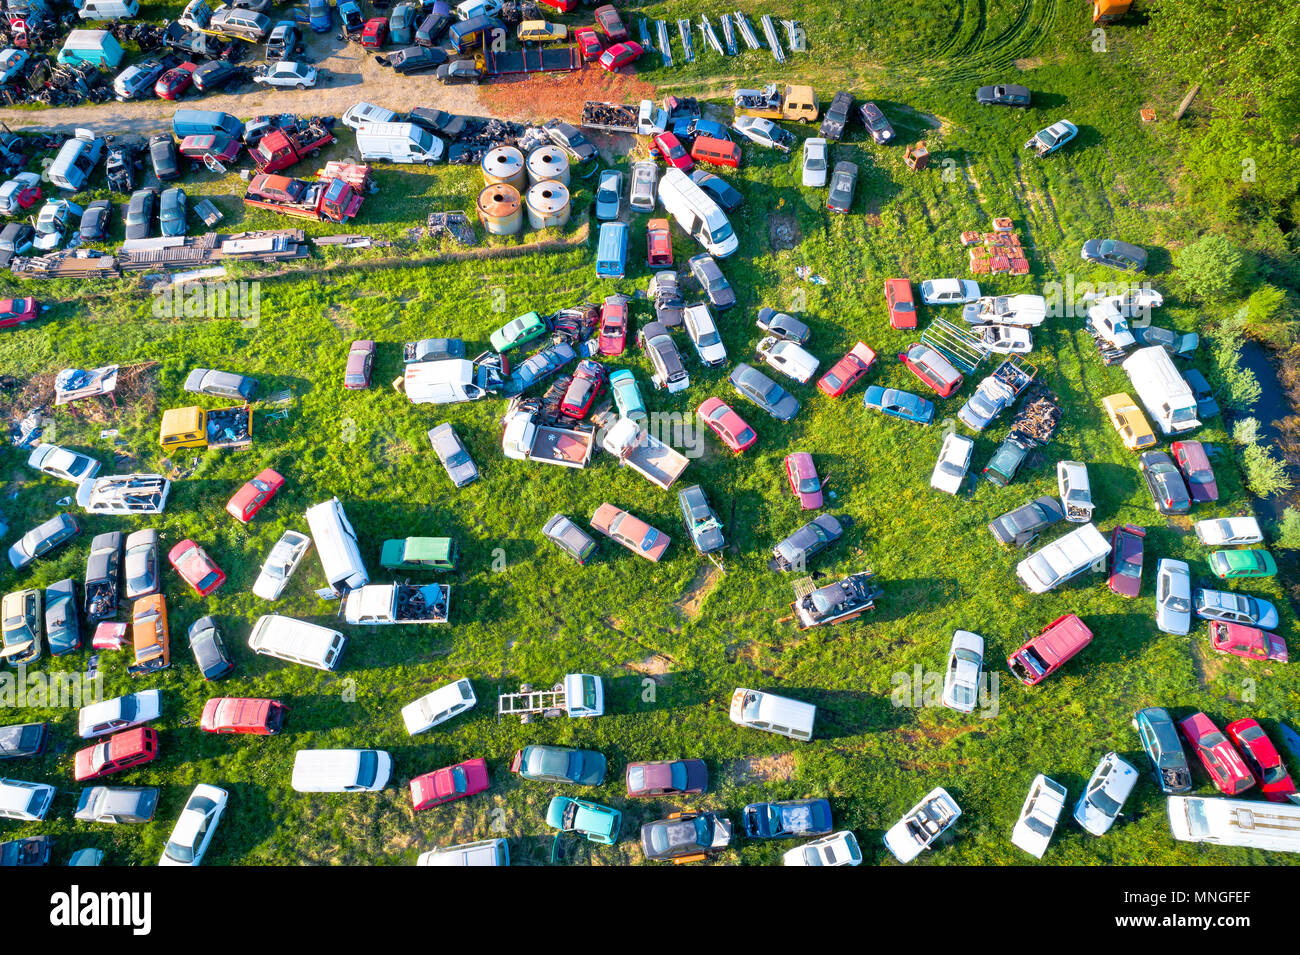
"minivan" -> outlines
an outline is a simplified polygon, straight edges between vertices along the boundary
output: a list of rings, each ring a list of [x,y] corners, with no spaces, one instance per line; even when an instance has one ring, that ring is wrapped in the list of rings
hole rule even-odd
[[[342,633],[311,623],[280,615],[271,614],[258,617],[247,642],[254,652],[327,671],[336,669],[348,640]]]
[[[392,768],[392,759],[389,753],[380,750],[362,749],[297,750],[290,784],[295,791],[308,793],[323,792],[381,791],[388,783]]]
[[[0,818],[28,821],[39,821],[44,819],[50,807],[55,791],[54,787],[47,784],[5,779],[0,779]]]
[[[422,127],[411,123],[390,122],[386,123],[361,123],[356,130],[357,145],[363,161],[380,160],[397,163],[422,163],[433,166],[445,156],[445,145],[441,139]]]
[[[694,141],[691,151],[691,155],[694,160],[715,165],[738,168],[741,160],[741,150],[737,144],[725,140],[704,136],[698,136]]]
[[[78,16],[84,20],[96,20],[123,19],[135,17],[139,10],[138,0],[83,0],[78,6]]]
[[[177,109],[173,115],[172,124],[175,137],[181,140],[190,135],[225,135],[233,138],[242,139],[245,124],[232,114],[219,111],[190,109]]]
[[[733,723],[805,741],[812,738],[816,712],[815,705],[772,694],[745,688],[737,688],[733,693],[730,705],[730,719]]]
[[[504,36],[507,29],[504,23],[495,17],[484,15],[480,15],[452,24],[448,31],[449,44],[459,51],[463,51],[485,38],[490,39],[496,30],[500,30]]]
[[[360,554],[356,533],[337,497],[306,509],[305,516],[330,589],[341,596],[370,582],[369,577]]]
[[[62,145],[48,170],[49,180],[60,189],[74,191],[81,189],[96,167],[104,149],[104,140],[96,136],[90,129],[78,128],[74,136]]]
[[[506,866],[510,865],[508,843],[504,838],[495,838],[424,852],[418,858],[416,866]]]
[[[628,232],[628,225],[623,222],[605,222],[600,227],[597,253],[596,272],[598,276],[608,278],[623,278],[625,274]]]

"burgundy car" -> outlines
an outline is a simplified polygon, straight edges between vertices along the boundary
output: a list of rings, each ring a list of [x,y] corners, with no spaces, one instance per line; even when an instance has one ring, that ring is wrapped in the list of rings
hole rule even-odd
[[[613,5],[603,5],[593,10],[593,15],[599,27],[611,41],[616,43],[628,39],[630,35],[623,23],[617,11]]]
[[[238,158],[242,149],[242,145],[239,140],[229,136],[204,134],[187,136],[181,141],[179,152],[184,157],[201,164],[208,155],[225,164],[233,162]]]
[[[155,94],[160,98],[171,101],[178,100],[191,85],[194,72],[199,68],[195,63],[187,62],[163,73],[155,85]]]
[[[0,300],[0,329],[17,325],[35,318],[39,309],[36,299],[32,297],[24,298],[8,298]]]
[[[757,440],[757,434],[737,412],[719,398],[711,397],[703,402],[697,410],[697,414],[704,422],[727,446],[733,452],[740,453],[752,446]]]
[[[625,351],[628,328],[629,309],[627,300],[624,296],[614,295],[606,298],[602,304],[600,316],[599,354],[609,356],[622,355]]]
[[[414,810],[423,810],[485,791],[490,786],[486,760],[482,758],[475,758],[413,778],[410,782],[410,787]]]
[[[228,502],[226,509],[231,516],[245,524],[284,486],[285,480],[278,472],[271,468],[266,468],[255,477],[243,485]]]
[[[180,576],[201,596],[207,596],[220,587],[226,581],[226,575],[208,556],[202,548],[192,540],[184,539],[175,545],[169,552],[169,560]]]
[[[1239,748],[1267,799],[1274,802],[1289,802],[1289,795],[1298,792],[1279,753],[1258,722],[1251,718],[1243,718],[1227,725],[1226,732]]]
[[[1199,440],[1173,441],[1171,448],[1175,462],[1186,482],[1193,503],[1212,502],[1218,500],[1218,489],[1214,473],[1203,445]]]
[[[629,763],[626,770],[627,795],[633,797],[652,797],[672,795],[697,794],[705,792],[708,782],[707,765],[700,759],[636,762]]]
[[[364,389],[369,387],[376,346],[374,340],[359,340],[353,342],[349,351],[345,368],[344,385],[345,389]]]
[[[1196,753],[1218,789],[1227,796],[1235,796],[1255,786],[1254,778],[1238,751],[1207,715],[1202,712],[1198,712],[1178,722],[1179,726],[1191,747]]]
[[[803,452],[789,454],[785,459],[785,471],[791,490],[800,502],[802,509],[806,510],[820,508],[823,503],[822,485],[811,454]]]
[[[1143,562],[1145,529],[1131,524],[1116,525],[1112,533],[1108,585],[1112,592],[1127,597],[1137,597],[1140,591]]]
[[[586,416],[605,385],[606,377],[605,367],[592,359],[585,359],[577,365],[573,378],[566,390],[559,409],[561,414],[579,421]]]

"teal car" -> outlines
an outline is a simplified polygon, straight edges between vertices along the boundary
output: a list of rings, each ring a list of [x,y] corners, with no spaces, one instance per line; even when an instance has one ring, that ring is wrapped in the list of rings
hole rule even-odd
[[[625,369],[621,369],[609,375],[609,383],[617,409],[621,417],[632,419],[644,426],[648,420],[646,408],[632,371]]]
[[[621,825],[621,812],[594,802],[562,796],[555,796],[548,806],[546,818],[547,825],[562,832],[575,832],[584,836],[589,841],[609,845],[617,843]]]
[[[583,786],[594,786],[603,783],[608,765],[603,754],[593,751],[560,746],[540,745],[528,745],[515,753],[510,766],[511,771],[528,780],[556,783],[570,783]]]
[[[1273,557],[1266,549],[1246,549],[1244,550],[1219,550],[1212,553],[1208,559],[1210,567],[1217,577],[1224,579],[1236,578],[1267,577],[1274,576],[1277,572],[1277,566]]]
[[[490,340],[492,347],[499,353],[527,344],[543,336],[547,331],[547,324],[536,311],[531,311],[515,319],[491,333]]]

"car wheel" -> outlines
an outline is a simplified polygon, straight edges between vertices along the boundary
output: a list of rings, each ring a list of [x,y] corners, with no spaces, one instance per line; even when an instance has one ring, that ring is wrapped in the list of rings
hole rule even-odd
[[[297,83],[295,88],[300,91],[307,89],[306,85],[302,83]]]

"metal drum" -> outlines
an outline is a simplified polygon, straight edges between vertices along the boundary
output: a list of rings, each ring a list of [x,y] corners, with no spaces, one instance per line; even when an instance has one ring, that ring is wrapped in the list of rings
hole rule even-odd
[[[527,188],[527,175],[523,153],[513,146],[499,146],[488,151],[481,162],[481,169],[485,184],[506,183],[521,192]]]
[[[570,165],[568,155],[556,146],[543,146],[532,151],[528,156],[527,169],[531,182],[538,183],[545,181],[557,181],[567,185],[570,180]]]
[[[556,227],[562,227],[568,223],[571,211],[571,197],[567,186],[562,182],[554,180],[537,182],[526,193],[526,207],[530,227],[535,230]]]
[[[522,229],[523,213],[519,191],[511,185],[504,183],[497,183],[486,186],[479,194],[476,205],[479,219],[487,233],[491,235],[514,235]]]

